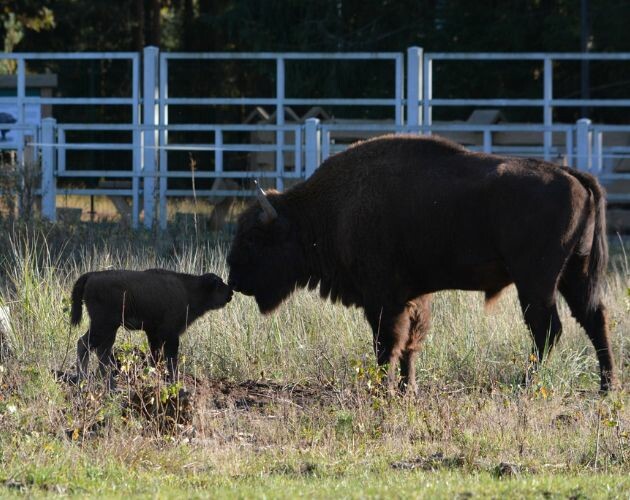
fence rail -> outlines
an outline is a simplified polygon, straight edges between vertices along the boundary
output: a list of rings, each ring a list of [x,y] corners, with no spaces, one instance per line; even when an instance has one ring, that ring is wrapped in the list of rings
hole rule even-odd
[[[630,174],[614,172],[615,164],[630,157],[630,144],[614,144],[606,139],[616,134],[630,134],[630,125],[593,124],[585,118],[571,124],[553,123],[554,107],[630,107],[630,99],[561,99],[553,96],[553,66],[558,61],[607,61],[630,62],[630,53],[607,54],[537,53],[432,53],[413,46],[405,52],[358,53],[160,53],[156,47],[146,47],[143,53],[45,53],[0,54],[0,59],[16,60],[17,74],[15,96],[0,97],[0,103],[17,106],[16,123],[0,123],[0,130],[17,132],[14,142],[0,142],[0,149],[16,149],[19,161],[23,161],[25,148],[34,148],[42,163],[42,212],[45,217],[55,221],[57,194],[131,196],[132,226],[138,226],[144,211],[143,224],[150,228],[156,219],[165,228],[167,198],[173,196],[192,196],[194,190],[171,185],[168,180],[191,179],[192,171],[169,168],[170,155],[186,152],[208,152],[212,162],[194,171],[194,179],[271,179],[277,189],[283,189],[286,182],[309,177],[323,160],[346,147],[348,137],[360,138],[383,133],[445,134],[478,150],[504,154],[536,156],[549,160],[561,160],[568,165],[600,175],[602,182],[627,181]],[[433,91],[433,69],[442,61],[536,61],[542,63],[542,95],[537,98],[435,98]],[[42,97],[26,95],[26,73],[29,60],[122,60],[130,62],[130,95],[121,97]],[[296,61],[358,61],[365,65],[376,61],[392,63],[393,84],[390,95],[370,98],[286,96],[287,66]],[[275,64],[275,96],[169,96],[169,71],[177,61],[205,61],[264,60]],[[173,108],[191,106],[250,106],[269,105],[275,108],[275,123],[242,124],[224,123],[213,124],[169,123]],[[540,107],[544,120],[537,124],[510,124],[438,123],[433,121],[433,108],[440,107]],[[53,117],[34,124],[26,123],[26,105],[125,106],[131,110],[129,123],[58,123]],[[379,107],[391,110],[391,122],[356,123],[340,120],[329,122],[311,118],[302,123],[286,122],[285,111],[288,106],[317,106]],[[129,157],[128,165],[121,162],[98,169],[73,161],[73,153],[90,151],[119,152]],[[58,180],[75,178],[127,181],[129,185],[82,188],[57,186]],[[269,168],[233,166],[225,156],[239,153],[271,157]],[[232,190],[218,184],[212,188],[194,189],[197,196],[251,196],[249,185],[238,185]],[[540,134],[540,140],[526,144],[506,144],[501,134],[516,133]],[[228,139],[235,134],[267,134],[273,139],[268,143]],[[609,201],[630,202],[630,192],[609,194]],[[80,140],[83,133],[102,134],[103,140]],[[198,134],[196,142],[180,139],[186,133]],[[126,138],[107,139],[109,133],[127,134]]]

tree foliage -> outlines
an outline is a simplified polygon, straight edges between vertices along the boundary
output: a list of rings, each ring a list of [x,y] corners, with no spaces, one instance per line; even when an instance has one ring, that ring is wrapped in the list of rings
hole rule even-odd
[[[0,39],[4,40],[5,51],[137,51],[146,45],[157,45],[163,50],[188,51],[402,51],[415,44],[429,51],[576,52],[580,50],[580,0],[366,0],[54,0],[43,7],[35,0],[5,0],[1,9]],[[435,87],[440,97],[538,97],[542,95],[542,62],[529,64],[439,64],[435,70]],[[364,69],[350,65],[332,64],[325,67],[297,67],[288,82],[293,96],[342,95],[350,89],[367,96],[391,94],[390,68]],[[193,95],[251,95],[256,92],[274,92],[274,68],[263,65],[238,66],[225,64],[208,67],[181,66],[181,74],[200,74],[204,78],[187,78],[176,91]],[[626,23],[630,16],[630,3],[616,0],[590,0],[590,51],[630,51]],[[593,97],[627,96],[630,83],[630,68],[621,63],[593,63],[590,68]],[[558,63],[554,68],[555,97],[579,97],[579,63]],[[515,118],[540,119],[524,110],[512,110]],[[574,110],[557,111],[563,119],[572,120]]]

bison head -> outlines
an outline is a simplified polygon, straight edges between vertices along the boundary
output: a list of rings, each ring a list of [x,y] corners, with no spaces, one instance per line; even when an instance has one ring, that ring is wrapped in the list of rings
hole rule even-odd
[[[275,309],[296,287],[298,283],[304,281],[305,268],[304,263],[304,253],[301,247],[296,226],[282,209],[280,201],[281,195],[274,193],[267,196],[259,188],[258,201],[249,207],[239,217],[237,230],[227,260],[230,269],[228,283],[234,290],[254,297],[261,312],[268,313]]]

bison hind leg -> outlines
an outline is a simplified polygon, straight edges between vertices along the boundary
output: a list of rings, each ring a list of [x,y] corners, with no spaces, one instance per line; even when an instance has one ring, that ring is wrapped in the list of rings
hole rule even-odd
[[[592,299],[591,294],[593,293],[586,270],[587,266],[585,257],[574,255],[569,261],[564,271],[559,284],[560,291],[568,304],[572,314],[578,322],[585,330],[595,349],[600,367],[600,389],[605,392],[615,387],[616,383],[614,372],[614,362],[608,332],[608,324],[606,311],[604,305],[598,300],[595,307],[590,306]]]

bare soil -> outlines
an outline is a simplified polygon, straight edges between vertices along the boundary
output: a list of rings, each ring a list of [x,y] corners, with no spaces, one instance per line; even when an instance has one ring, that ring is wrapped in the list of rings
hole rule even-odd
[[[337,400],[338,392],[330,386],[314,385],[286,384],[276,382],[269,380],[248,380],[240,382],[231,381],[226,379],[196,379],[185,383],[189,390],[193,391],[196,404],[205,407],[218,410],[231,409],[264,412],[266,408],[288,405],[294,406],[299,408],[325,406]]]

